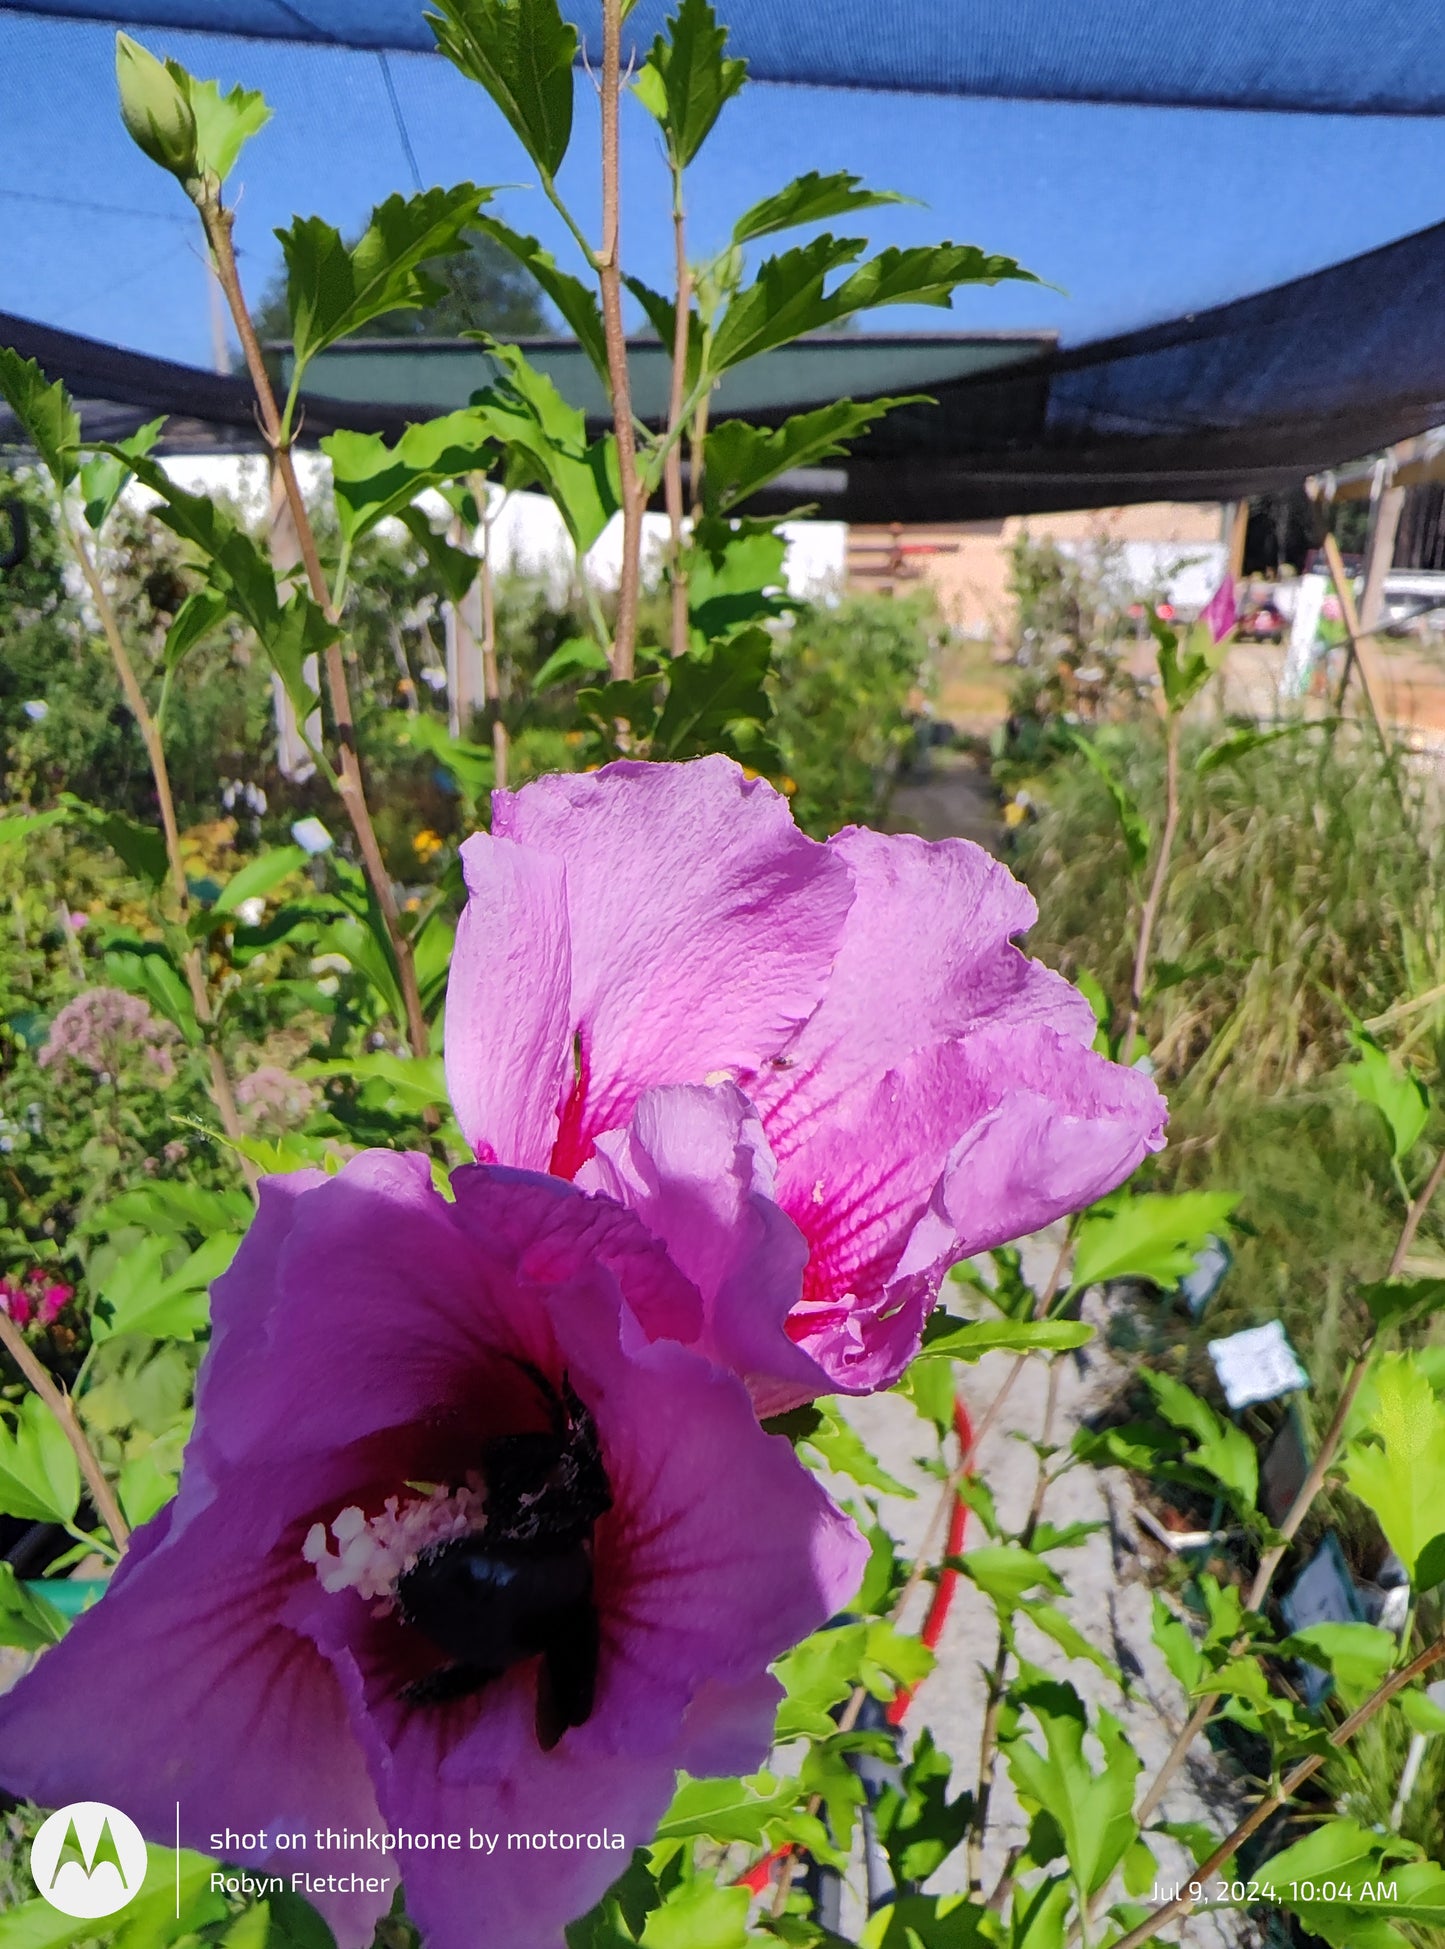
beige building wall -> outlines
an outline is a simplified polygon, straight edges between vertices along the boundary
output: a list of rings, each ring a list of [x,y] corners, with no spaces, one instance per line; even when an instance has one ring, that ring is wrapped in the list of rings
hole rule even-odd
[[[1012,605],[1008,590],[1010,547],[1025,531],[1035,539],[1077,543],[1090,541],[1139,542],[1182,547],[1220,541],[1224,534],[1224,510],[1217,504],[1157,504],[931,525],[856,525],[849,528],[847,567],[849,589],[903,593],[921,582],[933,588],[948,624],[965,635],[1002,640],[1010,634]]]

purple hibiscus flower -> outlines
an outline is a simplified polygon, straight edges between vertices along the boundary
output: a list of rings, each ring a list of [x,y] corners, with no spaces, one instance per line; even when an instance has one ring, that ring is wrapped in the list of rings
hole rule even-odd
[[[867,1549],[780,1438],[762,1433],[740,1381],[677,1342],[699,1334],[699,1294],[633,1214],[558,1180],[485,1166],[458,1172],[451,1203],[433,1188],[425,1158],[369,1152],[331,1179],[310,1172],[266,1181],[254,1225],[214,1295],[214,1328],[178,1498],[138,1535],[104,1598],[0,1705],[0,1779],[47,1805],[100,1796],[127,1810],[156,1839],[180,1829],[186,1842],[303,1881],[346,1949],[367,1942],[400,1877],[430,1949],[555,1949],[565,1922],[588,1909],[657,1825],[681,1766],[696,1774],[750,1770],[765,1758],[778,1691],[765,1666],[844,1603],[857,1586]],[[226,1830],[258,1838],[251,1849],[211,1841]]]
[[[686,1265],[690,1240],[708,1240],[703,1345],[747,1375],[759,1411],[768,1413],[828,1389],[862,1392],[892,1383],[911,1357],[946,1268],[959,1259],[1024,1235],[1114,1189],[1162,1139],[1165,1104],[1145,1076],[1092,1054],[1093,1013],[1075,989],[1012,944],[1037,916],[1030,894],[978,846],[848,829],[821,845],[797,830],[782,796],[719,756],[680,765],[614,764],[592,775],[551,777],[494,797],[493,828],[462,847],[468,891],[447,993],[447,1081],[461,1126],[480,1158],[575,1177],[636,1207]],[[768,1299],[795,1346],[779,1360],[776,1333],[758,1346],[758,1301],[739,1312],[742,1281],[724,1263],[733,1217],[771,1197],[801,1233],[800,1284]]]

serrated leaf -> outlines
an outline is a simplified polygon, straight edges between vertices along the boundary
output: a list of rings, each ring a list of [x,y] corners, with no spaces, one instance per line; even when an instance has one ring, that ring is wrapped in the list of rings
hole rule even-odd
[[[455,546],[447,536],[435,531],[425,510],[420,505],[407,505],[395,514],[423,551],[431,568],[441,581],[448,599],[454,604],[459,604],[475,584],[481,571],[480,559],[469,550]]]
[[[1223,1419],[1203,1400],[1171,1376],[1142,1368],[1138,1376],[1148,1387],[1163,1418],[1195,1440],[1186,1457],[1189,1463],[1211,1475],[1231,1496],[1244,1513],[1254,1510],[1258,1489],[1258,1457],[1254,1445],[1241,1429]]]
[[[1361,1032],[1351,1032],[1350,1039],[1359,1057],[1359,1062],[1343,1070],[1345,1081],[1361,1100],[1377,1109],[1384,1119],[1391,1136],[1393,1157],[1398,1161],[1410,1151],[1423,1132],[1429,1113],[1429,1093],[1416,1076],[1397,1067],[1388,1054]]]
[[[408,508],[424,489],[477,472],[485,472],[493,459],[490,430],[484,417],[469,408],[408,426],[392,447],[380,435],[342,430],[319,442],[331,465],[338,522],[344,539],[351,547],[383,520]]]
[[[431,188],[408,198],[396,193],[374,208],[366,228],[355,244],[348,247],[334,228],[317,217],[295,219],[289,228],[276,231],[285,258],[294,359],[291,392],[293,400],[311,360],[324,349],[389,311],[420,308],[442,294],[440,284],[424,267],[430,260],[456,252],[491,193],[467,182],[448,189]]]
[[[1396,1645],[1393,1633],[1364,1622],[1328,1622],[1307,1626],[1295,1632],[1277,1647],[1279,1655],[1296,1657],[1327,1670],[1335,1682],[1336,1691],[1347,1708],[1352,1710],[1376,1689],[1394,1664]]]
[[[821,459],[847,452],[847,443],[887,413],[903,405],[929,403],[922,394],[856,402],[846,399],[791,417],[774,429],[752,426],[741,420],[723,421],[706,436],[703,484],[706,505],[714,513],[727,513],[763,487],[790,471],[810,466]]]
[[[162,1268],[173,1241],[147,1237],[121,1259],[103,1286],[102,1305],[93,1322],[93,1336],[98,1341],[126,1333],[157,1339],[189,1339],[204,1330],[209,1318],[208,1286],[228,1268],[240,1240],[236,1234],[218,1234],[208,1238],[169,1275]]]
[[[1026,1617],[1069,1658],[1089,1662],[1117,1684],[1122,1683],[1122,1675],[1118,1666],[1084,1635],[1066,1614],[1055,1605],[1044,1601],[1024,1598],[1017,1601],[1017,1613]]]
[[[1211,1234],[1221,1233],[1240,1199],[1237,1193],[1191,1192],[1176,1194],[1155,1193],[1126,1195],[1089,1211],[1080,1225],[1072,1274],[1072,1289],[1076,1292],[1111,1279],[1127,1277],[1145,1279],[1169,1289],[1190,1271]]]
[[[164,415],[147,423],[125,441],[117,442],[111,450],[91,454],[79,468],[85,520],[92,531],[99,531],[133,474],[127,456],[148,454],[154,447],[166,422]]]
[[[80,464],[80,421],[62,381],[48,382],[36,361],[22,358],[14,349],[0,345],[0,391],[57,488],[62,493],[76,477]]]
[[[667,695],[652,740],[652,756],[657,759],[680,759],[720,748],[732,726],[742,719],[761,726],[769,721],[773,710],[763,686],[771,665],[772,640],[764,629],[750,629],[675,660],[667,672]]]
[[[578,47],[577,30],[564,20],[555,0],[437,0],[437,12],[425,15],[440,48],[459,70],[484,88],[510,124],[534,163],[550,180],[561,166],[570,142],[573,113],[573,69]]]
[[[1080,1897],[1086,1899],[1103,1888],[1138,1836],[1132,1813],[1134,1786],[1141,1764],[1118,1721],[1101,1709],[1094,1729],[1103,1754],[1102,1767],[1084,1750],[1089,1716],[1073,1687],[1036,1677],[1015,1685],[1017,1707],[1032,1714],[1045,1740],[1044,1753],[1019,1736],[1008,1741],[1003,1749],[1017,1791],[1050,1814],[1057,1824]]]
[[[683,1883],[646,1917],[640,1940],[643,1949],[747,1949],[750,1897],[746,1888],[723,1886],[710,1879],[701,1878]]]
[[[610,386],[604,322],[595,290],[559,267],[551,253],[536,239],[515,230],[497,218],[484,215],[478,218],[475,228],[493,239],[523,265],[553,304],[586,353],[598,375]]]
[[[186,90],[195,123],[196,135],[195,154],[197,172],[217,184],[224,182],[234,166],[245,143],[269,122],[272,113],[262,94],[236,86],[223,94],[217,82],[188,76]],[[175,63],[166,64],[174,71]]]
[[[1042,1589],[1054,1595],[1064,1594],[1064,1583],[1044,1558],[1016,1544],[982,1545],[950,1560],[951,1564],[1005,1611],[1011,1610],[1030,1590]]]
[[[1422,1565],[1431,1546],[1445,1531],[1445,1406],[1411,1355],[1395,1354],[1382,1359],[1375,1373],[1376,1398],[1361,1440],[1351,1446],[1344,1457],[1343,1472],[1350,1491],[1374,1513],[1388,1541],[1419,1586]],[[1445,1575],[1444,1561],[1430,1581]]]
[[[680,0],[676,14],[667,22],[668,34],[658,36],[634,85],[638,98],[663,128],[673,165],[681,169],[692,162],[728,100],[738,93],[746,80],[747,62],[724,55],[729,35],[706,0]]]
[[[657,1841],[704,1835],[717,1842],[762,1844],[771,1821],[792,1811],[798,1800],[798,1782],[764,1773],[747,1778],[723,1779],[692,1779],[683,1774],[672,1802],[657,1829]]]
[[[862,1486],[913,1500],[916,1492],[886,1471],[867,1447],[862,1438],[831,1400],[818,1403],[819,1421],[801,1440],[813,1449],[833,1473],[846,1476]]]
[[[230,607],[224,595],[207,586],[189,594],[176,612],[166,635],[164,653],[164,663],[167,674],[176,670],[187,655],[225,619]]]
[[[1152,843],[1152,834],[1135,798],[1093,741],[1078,731],[1068,730],[1069,738],[1075,749],[1102,780],[1112,800],[1124,839],[1130,870],[1138,873],[1147,861]]]
[[[1059,1319],[1035,1320],[1000,1319],[975,1322],[960,1322],[945,1314],[935,1313],[930,1319],[928,1333],[915,1358],[919,1360],[945,1358],[972,1361],[995,1349],[1018,1351],[1070,1350],[1086,1344],[1094,1335],[1093,1327],[1081,1321]]]
[[[589,551],[620,506],[620,483],[615,438],[609,434],[589,444],[584,413],[567,403],[550,379],[530,366],[517,347],[494,345],[491,354],[504,367],[500,382],[474,395],[473,406],[483,414],[494,435],[507,449],[509,485],[536,484],[549,494],[567,526],[579,556]]]
[[[1152,1638],[1164,1657],[1169,1670],[1186,1693],[1192,1696],[1203,1686],[1206,1674],[1205,1660],[1187,1624],[1171,1610],[1159,1593],[1155,1592],[1153,1598],[1152,1623]]]
[[[73,1521],[79,1504],[81,1487],[79,1469],[73,1449],[55,1416],[35,1394],[27,1394],[21,1401],[13,1423],[0,1417],[0,1513],[30,1521],[65,1524]]]
[[[739,245],[782,230],[818,221],[828,221],[865,209],[917,201],[897,192],[868,190],[858,176],[842,171],[824,175],[811,170],[752,206],[735,222],[732,241]]]
[[[39,1650],[59,1641],[65,1635],[66,1619],[56,1608],[41,1596],[21,1585],[9,1561],[0,1560],[0,1645],[27,1651]]]

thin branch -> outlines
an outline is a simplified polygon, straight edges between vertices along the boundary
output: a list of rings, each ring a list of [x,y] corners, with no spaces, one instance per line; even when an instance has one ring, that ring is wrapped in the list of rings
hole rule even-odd
[[[159,805],[170,881],[181,924],[184,928],[190,912],[189,884],[180,848],[177,820],[162,736],[140,687],[106,587],[84,537],[61,510],[64,531],[89,587],[127,704],[137,724],[146,751]],[[207,1047],[211,1095],[224,1130],[236,1154],[248,1188],[255,1195],[259,1177],[258,1169],[239,1147],[245,1135],[221,1051],[212,1034],[215,1025],[201,946],[192,942],[182,960],[193,1010]]]
[[[1337,1405],[1309,1470],[1279,1528],[1281,1541],[1263,1555],[1245,1601],[1246,1610],[1259,1611],[1281,1560],[1320,1491],[1337,1454],[1348,1418],[1372,1356],[1377,1336],[1373,1329],[1364,1341],[1347,1374]],[[1142,1825],[1157,1808],[1165,1791],[1216,1706],[1219,1694],[1208,1694],[1198,1702],[1140,1803],[1136,1815]],[[1399,1276],[1425,1214],[1445,1178],[1445,1153],[1443,1149],[1422,1189],[1410,1204],[1386,1274],[1388,1280]],[[1238,1640],[1230,1655],[1238,1655],[1246,1641]]]
[[[1201,1887],[1274,1812],[1283,1805],[1323,1766],[1327,1754],[1315,1753],[1296,1766],[1272,1793],[1266,1796],[1205,1861],[1192,1870],[1188,1886]],[[1393,1697],[1423,1671],[1445,1656],[1445,1635],[1441,1635],[1410,1662],[1389,1676],[1373,1694],[1329,1735],[1329,1746],[1339,1749]],[[1112,1945],[1112,1949],[1137,1949],[1153,1940],[1159,1928],[1175,1918],[1189,1913],[1200,1899],[1183,1891],[1171,1901],[1162,1905]]]
[[[36,1358],[15,1322],[0,1308],[0,1341],[34,1392],[54,1416],[73,1451],[98,1516],[110,1532],[118,1551],[124,1552],[131,1534],[113,1491],[77,1419],[72,1400]]]
[[[430,1052],[430,1040],[419,991],[411,942],[404,930],[367,801],[340,640],[332,640],[324,654],[327,689],[341,764],[338,789],[357,841],[366,875],[385,923],[395,959],[406,1018],[406,1030],[414,1055],[425,1058]],[[236,326],[261,415],[262,431],[273,452],[291,513],[311,595],[333,625],[338,617],[296,471],[290,443],[241,286],[232,239],[232,214],[213,199],[199,204],[217,275]]]
[[[1170,710],[1166,728],[1166,815],[1150,886],[1141,914],[1131,985],[1131,1005],[1120,1047],[1122,1060],[1129,1061],[1146,993],[1154,933],[1161,907],[1180,817],[1179,767],[1180,763],[1181,714]]]
[[[611,662],[614,679],[630,679],[634,673],[639,598],[642,520],[647,491],[638,471],[626,341],[621,302],[619,105],[621,90],[620,52],[623,0],[603,0],[603,64],[601,86],[603,243],[594,260],[600,285],[611,397],[618,454],[623,527],[622,561]]]

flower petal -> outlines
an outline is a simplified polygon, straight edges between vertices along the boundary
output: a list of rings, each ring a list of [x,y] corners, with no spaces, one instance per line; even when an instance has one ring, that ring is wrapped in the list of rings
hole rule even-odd
[[[705,1322],[698,1346],[709,1358],[744,1379],[762,1418],[832,1390],[829,1375],[787,1336],[787,1317],[802,1296],[808,1242],[774,1201],[774,1162],[755,1111],[733,1084],[711,1088],[678,1086],[645,1092],[626,1130],[601,1136],[592,1159],[578,1173],[577,1183],[601,1191],[636,1213],[702,1295]]]
[[[448,1089],[459,1122],[480,1159],[545,1171],[555,1142],[559,1107],[571,1078],[573,1027],[566,875],[562,860],[495,834],[473,838],[462,849],[468,896],[458,927],[447,987],[444,1046]]]
[[[822,997],[853,889],[847,866],[796,829],[783,797],[727,760],[713,756],[684,765],[617,763],[593,775],[547,777],[494,799],[493,836],[474,836],[462,850],[469,885],[479,888],[480,914],[492,911],[497,846],[508,841],[564,873],[571,960],[568,1025],[557,1044],[558,978],[543,971],[537,999],[526,990],[555,948],[552,886],[507,909],[503,959],[483,922],[459,935],[453,974],[458,1003],[448,1006],[449,1069],[459,1121],[479,1155],[511,1163],[538,1163],[536,1118],[528,1108],[525,1142],[508,1104],[514,1079],[528,1075],[529,1107],[558,1081],[551,1170],[569,1177],[589,1153],[596,1133],[624,1126],[643,1088],[766,1066],[810,1015]],[[576,1036],[577,1076],[570,1080]]]
[[[274,1460],[331,1454],[380,1431],[452,1418],[474,1443],[504,1429],[485,1425],[487,1402],[516,1392],[486,1388],[485,1377],[507,1363],[552,1364],[545,1314],[528,1304],[533,1289],[575,1282],[623,1293],[649,1332],[694,1340],[702,1323],[699,1298],[636,1218],[557,1180],[477,1165],[454,1174],[454,1204],[435,1190],[426,1158],[370,1151],[281,1209],[284,1216],[250,1234],[213,1293],[217,1338],[198,1389],[198,1453],[215,1467],[258,1455]]]
[[[672,1794],[676,1770],[725,1760],[744,1769],[762,1763],[770,1735],[768,1662],[831,1615],[857,1589],[867,1546],[781,1440],[761,1433],[741,1384],[676,1344],[645,1341],[626,1313],[578,1290],[557,1289],[544,1297],[559,1360],[596,1422],[615,1503],[595,1528],[595,1576],[601,1638],[596,1705],[590,1717],[546,1753],[533,1731],[536,1672],[516,1666],[475,1697],[440,1706],[409,1703],[398,1684],[401,1627],[350,1599],[312,1598],[292,1614],[336,1664],[387,1820],[414,1829],[499,1835],[504,1856],[486,1882],[489,1940],[508,1949],[554,1949],[564,1924],[591,1906],[650,1834]],[[477,1859],[421,1852],[404,1858],[409,1904],[434,1949],[472,1949],[476,1931]],[[507,1845],[510,1836],[548,1833],[620,1835],[621,1848]]]
[[[194,1499],[189,1518],[173,1504],[143,1531],[103,1597],[0,1703],[0,1785],[49,1807],[98,1798],[124,1809],[154,1842],[173,1842],[178,1808],[183,1844],[260,1868],[348,1873],[360,1864],[377,1877],[397,1871],[384,1857],[325,1856],[309,1844],[299,1853],[211,1844],[215,1834],[312,1833],[317,1827],[378,1828],[377,1801],[332,1668],[311,1642],[276,1621],[285,1590],[307,1566],[258,1555],[242,1509]],[[367,1945],[391,1893],[346,1892],[313,1897],[333,1927],[341,1949]],[[252,1487],[265,1500],[266,1481]]]

